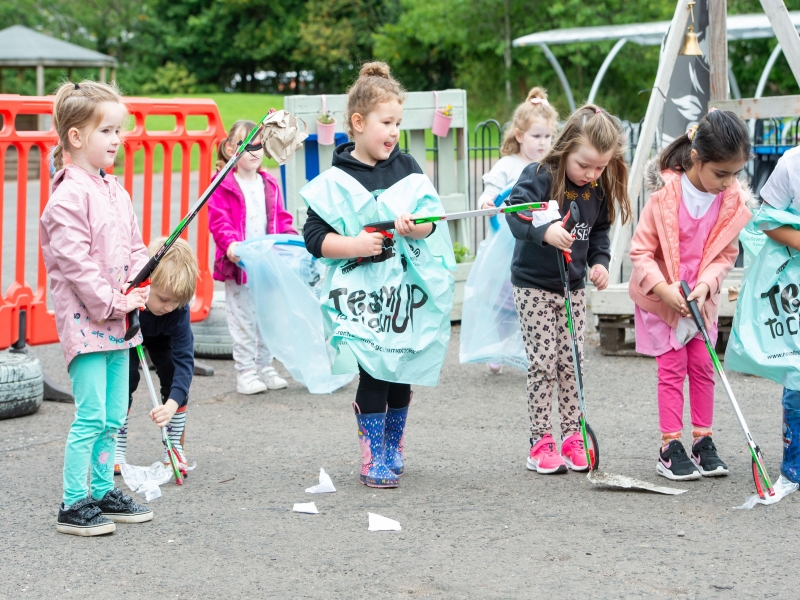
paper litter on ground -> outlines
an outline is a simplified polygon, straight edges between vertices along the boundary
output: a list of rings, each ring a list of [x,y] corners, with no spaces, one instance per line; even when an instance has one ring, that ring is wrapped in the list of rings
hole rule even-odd
[[[595,471],[589,471],[587,478],[595,485],[599,484],[630,489],[640,489],[653,492],[671,495],[678,495],[686,492],[687,490],[652,484],[648,482],[625,476]]]
[[[757,504],[761,504],[768,505],[776,503],[786,496],[798,490],[799,485],[790,481],[781,474],[773,486],[775,492],[774,496],[768,496],[764,499],[760,498],[757,494],[751,496],[746,500],[744,504],[738,507],[734,507],[735,509],[748,510],[752,509]]]
[[[319,484],[308,488],[304,491],[307,493],[319,494],[320,493],[329,493],[336,492],[336,490],[329,475],[321,467],[319,478]]]
[[[401,526],[397,521],[372,513],[368,513],[369,521],[368,531],[401,531]]]
[[[159,486],[170,481],[172,474],[171,470],[167,468],[160,462],[155,462],[149,467],[143,467],[131,465],[124,463],[120,465],[120,468],[123,479],[128,487],[149,502],[161,496],[161,491]]]
[[[310,514],[318,514],[319,512],[313,501],[309,503],[295,503],[293,506],[293,512],[303,513]]]

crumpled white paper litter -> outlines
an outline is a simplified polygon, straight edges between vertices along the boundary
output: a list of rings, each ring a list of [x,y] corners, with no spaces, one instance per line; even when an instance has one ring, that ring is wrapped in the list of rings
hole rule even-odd
[[[329,475],[321,467],[319,477],[319,484],[308,488],[304,491],[307,493],[317,494],[324,493],[331,493],[336,492],[336,490]]]
[[[757,494],[752,495],[746,500],[744,504],[738,507],[734,507],[735,509],[750,510],[757,504],[761,504],[768,505],[776,503],[786,496],[798,490],[799,485],[790,481],[782,475],[778,479],[773,486],[775,493],[772,497],[768,495],[765,499],[760,498]]]
[[[161,491],[159,486],[170,481],[172,474],[171,470],[167,468],[160,462],[155,462],[149,467],[144,467],[131,465],[124,463],[120,465],[120,470],[124,481],[128,487],[142,497],[148,502],[161,496]]]
[[[396,521],[374,513],[368,513],[369,521],[368,531],[401,531],[401,525]]]
[[[303,513],[310,514],[318,514],[319,512],[313,501],[309,503],[295,503],[293,506],[293,512]]]

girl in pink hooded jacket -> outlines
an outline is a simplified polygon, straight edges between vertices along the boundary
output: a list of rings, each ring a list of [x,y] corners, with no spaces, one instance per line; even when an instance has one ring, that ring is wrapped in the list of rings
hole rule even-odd
[[[699,124],[671,143],[660,156],[658,167],[651,162],[648,175],[653,192],[643,210],[631,243],[630,255],[633,269],[628,291],[635,304],[636,349],[640,353],[656,357],[658,370],[658,408],[662,441],[657,470],[660,475],[673,480],[698,479],[702,476],[719,476],[728,474],[727,466],[719,457],[712,439],[714,391],[714,369],[702,338],[689,314],[688,307],[680,291],[680,281],[685,280],[693,290],[688,300],[696,300],[712,341],[716,343],[721,285],[738,255],[738,235],[752,216],[746,205],[751,193],[736,180],[750,154],[749,132],[742,120],[733,113],[712,108]],[[690,458],[681,442],[684,381],[688,373],[693,440]]]
[[[244,395],[285,388],[288,383],[279,376],[272,364],[272,357],[258,330],[255,315],[255,303],[246,284],[246,274],[237,264],[240,260],[234,251],[239,242],[268,234],[297,233],[293,227],[291,214],[284,209],[278,181],[263,169],[263,150],[246,152],[238,162],[235,171],[228,174],[208,201],[209,225],[216,247],[216,252],[213,279],[225,282],[227,321],[233,341],[233,355],[238,373],[236,390]],[[230,158],[236,147],[256,125],[252,121],[241,120],[233,124],[227,138],[219,144],[217,168],[221,169]]]
[[[134,523],[152,520],[151,510],[138,505],[113,486],[113,462],[117,433],[127,414],[129,348],[142,342],[140,334],[127,343],[124,339],[127,312],[145,308],[147,289],[136,289],[125,295],[127,284],[149,260],[132,208],[130,196],[114,177],[103,172],[113,165],[120,143],[119,134],[127,111],[115,87],[86,80],[79,84],[65,83],[58,90],[54,101],[53,120],[59,140],[53,151],[55,174],[52,194],[40,218],[40,239],[45,266],[49,276],[59,338],[66,358],[77,410],[66,443],[63,474],[64,494],[57,521],[57,531],[86,537],[114,532],[116,522]],[[72,163],[63,168],[63,153],[68,153]],[[87,474],[91,473],[91,487],[87,486]]]

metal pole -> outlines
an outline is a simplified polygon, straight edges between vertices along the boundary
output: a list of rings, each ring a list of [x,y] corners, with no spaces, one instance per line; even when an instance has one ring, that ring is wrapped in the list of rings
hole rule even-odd
[[[601,83],[608,69],[616,56],[625,44],[627,42],[627,38],[620,38],[604,60],[594,80],[587,101],[587,103],[591,104],[595,102],[595,98]]]
[[[547,44],[543,43],[538,44],[542,49],[548,61],[556,72],[566,96],[570,108],[570,112],[574,112],[576,110],[576,106],[570,85],[558,60],[552,52]]]

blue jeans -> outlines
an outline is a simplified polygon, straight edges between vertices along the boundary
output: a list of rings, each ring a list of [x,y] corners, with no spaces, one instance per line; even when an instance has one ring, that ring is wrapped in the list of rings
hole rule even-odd
[[[128,349],[77,355],[70,363],[68,369],[75,397],[76,413],[67,438],[64,460],[63,481],[64,492],[63,501],[65,505],[72,505],[88,496],[87,476],[91,470],[91,496],[97,500],[102,499],[106,493],[114,488],[113,469],[117,432],[124,422],[128,406]]]
[[[792,390],[784,388],[782,400],[783,410],[783,459],[781,465],[781,473],[792,482],[800,482],[800,391]]]

